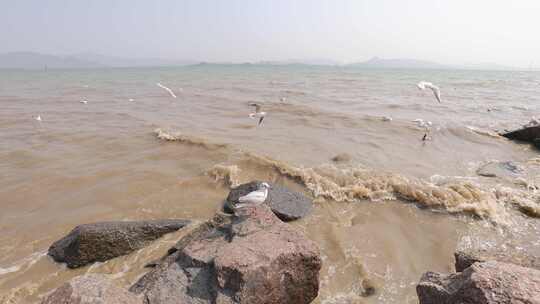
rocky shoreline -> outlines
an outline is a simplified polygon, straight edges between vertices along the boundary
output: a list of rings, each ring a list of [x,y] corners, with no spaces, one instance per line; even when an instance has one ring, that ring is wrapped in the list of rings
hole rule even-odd
[[[223,212],[217,212],[214,217],[200,224],[193,224],[188,220],[173,219],[169,220],[94,223],[78,226],[65,237],[54,243],[49,249],[49,254],[56,262],[65,263],[70,268],[76,268],[128,254],[147,245],[165,234],[190,226],[190,230],[160,259],[147,264],[150,270],[129,287],[118,286],[104,275],[88,274],[74,278],[43,298],[42,304],[65,303],[88,304],[92,303],[187,304],[293,303],[298,304],[310,303],[319,295],[319,273],[323,262],[317,244],[288,222],[307,216],[313,208],[313,201],[302,194],[273,184],[266,200],[262,205],[250,205],[240,209],[235,207],[239,197],[256,189],[261,182],[253,181],[231,190],[224,203]],[[540,303],[540,258],[522,253],[505,254],[501,252],[482,250],[469,250],[455,252],[455,273],[448,274],[427,272],[422,276],[416,288],[420,304],[447,303]],[[366,297],[376,294],[378,290],[372,290]]]
[[[455,256],[455,263],[456,273],[445,274],[433,272],[425,272],[416,288],[420,304],[480,303],[490,304],[509,303],[540,303],[540,258],[528,256],[521,253],[505,254],[501,252],[484,250],[470,250],[468,251],[456,251]]]
[[[521,128],[505,133],[501,133],[501,135],[509,139],[518,141],[531,143],[533,145],[538,149],[540,149],[540,125],[538,121],[533,119],[529,124],[525,125]]]

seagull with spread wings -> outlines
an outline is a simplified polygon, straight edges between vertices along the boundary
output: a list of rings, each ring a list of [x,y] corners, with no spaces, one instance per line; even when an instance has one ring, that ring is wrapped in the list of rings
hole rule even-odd
[[[261,110],[261,105],[260,105],[256,103],[251,103],[248,105],[254,107],[255,111],[255,112],[249,114],[249,117],[253,119],[258,118],[259,118],[258,125],[260,126],[262,123],[267,113],[262,111]]]
[[[441,103],[441,93],[439,87],[432,84],[431,82],[422,81],[418,83],[417,86],[420,90],[424,90],[428,89],[432,90],[433,93],[438,102]]]

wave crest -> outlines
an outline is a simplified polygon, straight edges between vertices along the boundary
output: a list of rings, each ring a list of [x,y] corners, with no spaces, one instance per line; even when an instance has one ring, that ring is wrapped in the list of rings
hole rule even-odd
[[[203,139],[182,134],[181,132],[177,131],[165,130],[160,128],[156,128],[154,132],[158,139],[169,141],[174,141],[196,146],[199,146],[209,150],[216,150],[221,149],[228,148],[228,144],[210,143]]]

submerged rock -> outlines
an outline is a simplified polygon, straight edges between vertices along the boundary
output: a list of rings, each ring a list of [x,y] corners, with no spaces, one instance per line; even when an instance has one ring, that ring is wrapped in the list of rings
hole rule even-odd
[[[342,153],[335,156],[331,159],[332,161],[337,163],[342,162],[349,162],[352,158],[349,154],[345,153]]]
[[[247,207],[237,211],[236,215],[218,214],[211,220],[199,226],[183,237],[155,267],[130,288],[132,292],[144,295],[145,304],[195,303],[199,304],[212,303],[256,303],[260,304],[271,303],[291,303],[300,304],[309,303],[317,297],[319,285],[319,274],[321,263],[319,250],[315,243],[307,238],[300,232],[279,220],[266,205]]]
[[[313,205],[312,200],[302,194],[278,185],[271,185],[265,204],[270,207],[273,212],[283,221],[292,221],[304,217],[311,212]],[[227,198],[225,205],[225,211],[231,213],[233,212],[231,206],[237,204],[240,197],[258,189],[258,185],[262,182],[258,181],[254,181],[249,183],[243,184],[231,190]]]
[[[416,289],[421,304],[439,304],[472,303],[495,304],[512,303],[533,304],[540,303],[540,271],[535,269],[522,267],[516,265],[493,261],[476,263],[464,270],[463,272],[455,274],[444,274],[432,272],[428,272],[423,275]]]
[[[513,131],[506,133],[500,134],[503,136],[510,139],[514,140],[525,141],[533,144],[537,147],[540,148],[540,125],[536,125],[532,126],[524,126],[523,128]]]
[[[150,242],[158,238],[167,233],[179,230],[190,223],[191,221],[175,219],[169,220],[135,221],[102,222],[80,225],[73,229],[68,235],[52,244],[47,253],[57,262],[65,262],[69,268],[77,268],[95,262],[103,262],[115,257],[122,256],[145,246]]]
[[[517,251],[508,252],[492,250],[471,250],[459,250],[454,253],[455,259],[455,267],[457,272],[461,272],[475,263],[480,262],[495,261],[515,264],[524,267],[534,268],[535,269],[540,270],[540,258],[535,256],[528,255],[524,253]]]
[[[476,173],[481,176],[488,177],[513,178],[524,170],[519,166],[519,165],[511,161],[507,161],[501,162],[492,161],[487,163],[483,165],[477,169]]]
[[[76,277],[55,290],[42,300],[41,304],[142,304],[142,300],[132,293],[117,286],[104,275],[94,274],[88,274],[82,276]]]

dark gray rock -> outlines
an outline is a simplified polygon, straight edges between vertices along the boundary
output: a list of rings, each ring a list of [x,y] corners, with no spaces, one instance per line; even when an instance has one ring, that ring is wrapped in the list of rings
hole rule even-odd
[[[540,140],[540,125],[535,125],[537,126],[532,126],[524,127],[520,129],[513,131],[501,134],[503,136],[510,139],[515,140],[523,141],[531,143],[537,146],[538,147]]]
[[[94,262],[103,262],[115,257],[125,255],[135,250],[142,248],[152,241],[167,233],[177,231],[191,222],[186,220],[170,219],[172,220],[132,221],[104,222],[80,225],[73,229],[68,235],[52,244],[47,252],[56,262],[66,263],[69,268],[74,268],[81,267]]]
[[[454,253],[455,259],[455,267],[457,272],[461,272],[475,263],[479,262],[496,261],[515,264],[524,267],[534,268],[535,269],[540,270],[540,257],[534,256],[515,250],[509,252],[500,250],[493,249],[489,250],[485,249],[469,249],[467,250],[459,250]]]
[[[472,304],[476,303],[487,304],[540,304],[540,271],[515,265],[493,261],[474,264],[460,273],[452,274],[444,274],[428,272],[423,275],[416,289],[421,304]]]
[[[256,303],[265,304],[291,303],[300,304],[309,303],[317,297],[319,285],[319,273],[321,266],[320,253],[315,243],[305,237],[302,233],[279,220],[266,205],[247,207],[237,211],[235,215],[218,214],[211,220],[195,228],[184,237],[157,263],[155,267],[131,287],[130,291],[143,295],[146,304],[211,304],[215,303],[224,304]]]
[[[117,286],[103,275],[95,274],[89,274],[76,277],[55,290],[43,299],[41,304],[142,304],[141,298]]]
[[[483,165],[477,169],[476,173],[481,176],[489,177],[512,178],[523,172],[523,168],[522,168],[517,164],[511,161],[498,162],[494,161],[493,162],[489,162]]]
[[[345,153],[341,153],[339,154],[338,154],[331,159],[334,162],[338,163],[343,162],[347,162],[351,161],[352,158],[350,154]]]
[[[271,185],[267,199],[264,203],[283,221],[292,221],[304,217],[310,213],[313,207],[313,203],[311,199],[300,193],[288,189],[279,185]],[[224,208],[227,213],[232,213],[232,209],[231,207],[238,203],[239,197],[243,196],[253,191],[257,190],[261,181],[254,181],[249,183],[243,184],[231,190],[226,200]]]

